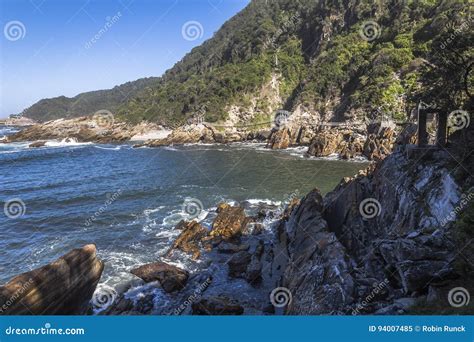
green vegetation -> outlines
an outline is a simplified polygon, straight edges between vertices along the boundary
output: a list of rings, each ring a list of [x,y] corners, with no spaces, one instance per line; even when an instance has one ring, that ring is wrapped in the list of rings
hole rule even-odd
[[[246,8],[224,24],[214,37],[195,48],[161,77],[135,81],[121,87],[132,88],[132,91],[113,90],[81,94],[74,99],[60,98],[41,101],[25,112],[27,116],[43,120],[60,117],[70,117],[89,114],[99,109],[106,109],[116,112],[118,118],[135,123],[145,120],[166,124],[176,124],[198,113],[204,113],[206,120],[212,122],[223,122],[231,105],[250,109],[251,97],[256,97],[257,106],[251,109],[261,117],[271,116],[272,109],[263,90],[274,76],[279,80],[279,93],[284,109],[291,110],[300,105],[311,111],[317,111],[328,120],[335,117],[342,120],[355,117],[361,119],[376,113],[404,121],[420,99],[440,102],[435,95],[441,91],[449,97],[443,83],[444,77],[457,78],[462,85],[463,60],[456,61],[457,72],[448,69],[447,74],[440,74],[428,65],[436,65],[446,59],[444,55],[454,48],[468,47],[465,58],[472,56],[472,34],[468,19],[468,0],[403,0],[389,0],[380,5],[379,1],[353,0],[346,1],[280,0],[266,1],[254,0]],[[368,20],[377,23],[375,40],[363,39],[361,31]],[[443,108],[459,107],[466,103],[466,97],[444,101]],[[446,43],[455,32],[454,39]]]

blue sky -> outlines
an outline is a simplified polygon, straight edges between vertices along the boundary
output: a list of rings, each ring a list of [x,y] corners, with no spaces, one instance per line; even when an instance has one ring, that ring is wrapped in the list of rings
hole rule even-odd
[[[193,48],[212,36],[224,22],[248,5],[248,0],[25,0],[0,0],[0,22],[2,33],[0,40],[1,82],[0,87],[0,117],[19,112],[41,99],[63,95],[72,96],[85,91],[110,88],[116,85],[143,77],[158,76],[171,67]],[[183,25],[190,22],[191,28],[183,38]]]

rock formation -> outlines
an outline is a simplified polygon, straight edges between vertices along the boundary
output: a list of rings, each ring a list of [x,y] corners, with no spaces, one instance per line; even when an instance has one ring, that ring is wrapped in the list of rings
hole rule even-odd
[[[104,266],[102,262],[96,258],[96,245],[87,245],[81,248],[75,249],[51,263],[37,269],[18,275],[0,288],[0,313],[10,315],[57,315],[86,314],[90,301],[101,276]]]
[[[163,289],[167,292],[171,292],[175,291],[180,290],[184,287],[187,281],[189,276],[188,272],[175,266],[162,262],[156,262],[147,264],[131,270],[130,272],[136,276],[147,282],[159,281]]]

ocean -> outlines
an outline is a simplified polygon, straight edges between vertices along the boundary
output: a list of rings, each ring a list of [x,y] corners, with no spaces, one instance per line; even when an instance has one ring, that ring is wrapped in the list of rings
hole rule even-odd
[[[353,175],[368,165],[365,161],[352,162],[336,160],[332,158],[305,158],[303,147],[279,151],[267,150],[262,144],[238,143],[227,145],[199,145],[153,148],[135,148],[130,144],[103,144],[52,141],[42,148],[28,148],[28,143],[0,144],[0,199],[2,206],[0,213],[0,283],[5,283],[15,275],[43,265],[75,248],[91,243],[96,243],[99,256],[106,264],[101,283],[116,288],[129,283],[134,277],[128,271],[134,267],[160,259],[179,233],[174,227],[182,219],[193,218],[210,227],[217,204],[224,201],[243,204],[250,215],[263,207],[281,211],[293,196],[301,197],[314,188],[319,188],[323,194],[333,189],[343,177]],[[0,137],[15,132],[15,128],[0,126]],[[187,258],[178,256],[174,263],[188,269]]]

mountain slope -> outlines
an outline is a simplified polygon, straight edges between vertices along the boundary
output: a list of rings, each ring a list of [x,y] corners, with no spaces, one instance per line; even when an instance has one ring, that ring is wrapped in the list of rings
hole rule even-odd
[[[115,112],[118,118],[135,123],[145,120],[166,124],[176,124],[198,114],[205,116],[206,121],[234,125],[245,125],[270,121],[276,109],[283,108],[305,117],[312,122],[358,120],[377,115],[384,115],[400,120],[406,119],[431,81],[425,77],[427,64],[445,51],[439,47],[453,31],[458,33],[454,42],[472,37],[467,0],[422,0],[416,1],[394,0],[382,2],[362,0],[321,1],[305,0],[254,0],[243,10],[223,25],[213,38],[195,48],[161,77],[139,86],[136,92],[122,102],[114,97],[108,103],[92,106],[95,110],[107,109]],[[55,110],[48,117],[57,117],[64,109],[63,99],[57,98],[50,104]],[[81,106],[67,111],[67,115],[84,115],[94,111],[82,112]],[[472,43],[467,44],[467,53],[472,57]]]
[[[150,77],[141,79],[123,84],[107,90],[101,90],[82,93],[74,97],[70,98],[63,96],[47,99],[43,99],[21,112],[24,116],[40,122],[61,118],[73,118],[81,116],[93,114],[99,110],[104,109],[114,112],[120,105],[125,103],[128,97],[133,97],[143,88],[156,82],[157,78]]]
[[[271,117],[275,110],[281,108],[308,114],[313,121],[352,120],[383,114],[399,120],[405,119],[421,97],[426,60],[435,59],[440,52],[439,41],[455,28],[466,38],[473,33],[464,24],[469,21],[468,1],[387,1],[382,3],[356,0],[326,1],[292,1],[288,0],[266,1],[255,0],[222,27],[213,38],[193,50],[163,76],[155,86],[146,89],[119,109],[120,116],[131,121],[147,120],[167,122],[184,119],[200,113],[204,114],[207,122],[226,121],[230,124],[260,122]],[[472,42],[467,50],[472,57]]]

